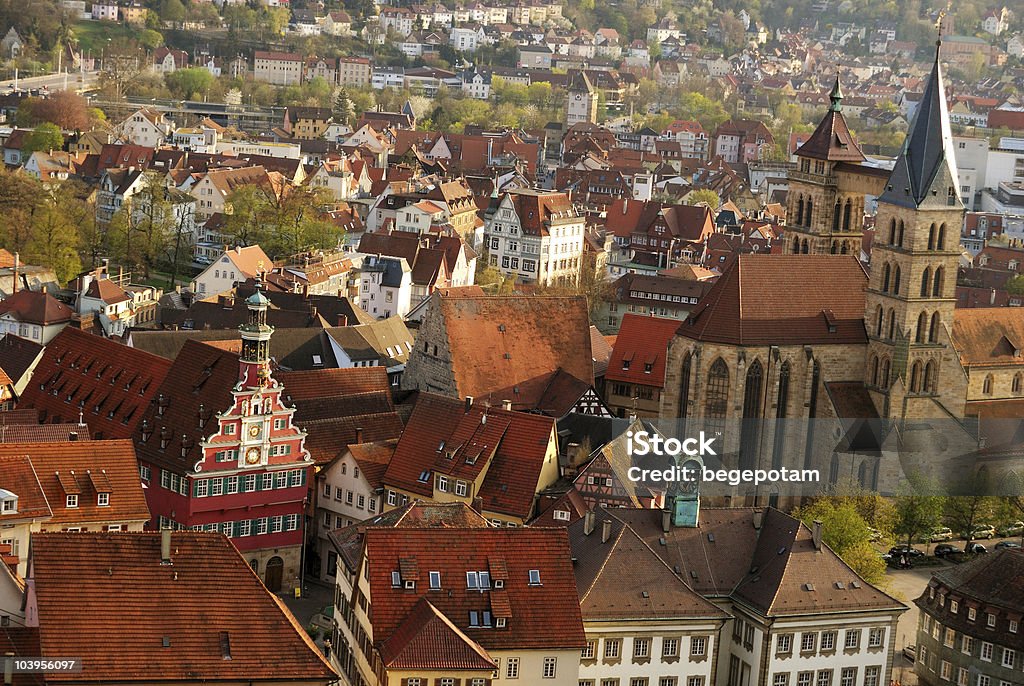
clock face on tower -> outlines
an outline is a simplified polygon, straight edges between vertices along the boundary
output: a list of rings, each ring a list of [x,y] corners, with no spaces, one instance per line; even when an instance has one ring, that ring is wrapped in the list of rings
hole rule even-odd
[[[245,458],[246,464],[252,465],[260,463],[260,449],[257,447],[250,447],[245,454]]]
[[[261,430],[261,424],[253,424],[249,429],[249,434],[252,438],[256,438],[260,436]]]

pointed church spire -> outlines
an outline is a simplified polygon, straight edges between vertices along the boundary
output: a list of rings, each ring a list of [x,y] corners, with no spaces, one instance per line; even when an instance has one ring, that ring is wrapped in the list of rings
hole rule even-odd
[[[921,102],[918,106],[902,149],[887,183],[886,189],[878,201],[911,208],[964,208],[959,193],[959,183],[953,148],[942,70],[939,60],[941,41],[937,41],[934,62]]]
[[[830,111],[837,112],[841,112],[841,102],[843,98],[840,81],[840,76],[837,71],[835,82],[829,96],[831,101]]]

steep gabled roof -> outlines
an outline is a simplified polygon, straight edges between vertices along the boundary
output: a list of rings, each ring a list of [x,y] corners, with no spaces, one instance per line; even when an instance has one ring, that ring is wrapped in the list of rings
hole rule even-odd
[[[864,322],[866,275],[857,257],[838,255],[789,255],[739,254],[719,279],[679,327],[679,335],[692,339],[740,345],[822,344],[865,343],[867,338]]]
[[[282,603],[265,588],[226,536],[213,533],[178,531],[171,533],[171,565],[161,565],[161,533],[36,533],[32,541],[32,575],[38,607],[42,655],[72,655],[83,658],[83,672],[119,682],[196,681],[230,680],[259,682],[307,679],[327,684],[338,677]],[[46,683],[81,680],[81,674],[49,674]]]
[[[879,201],[909,208],[946,208],[963,209],[948,112],[944,81],[939,60],[939,47],[937,46],[933,66],[922,98],[917,108],[903,147]]]
[[[0,315],[9,314],[20,322],[25,322],[44,326],[54,324],[67,322],[71,320],[73,313],[72,309],[44,291],[35,291],[21,290],[0,301]]]
[[[421,598],[406,618],[380,647],[381,657],[386,667],[393,670],[441,669],[448,670],[478,670],[489,673],[496,668],[492,657],[477,643],[471,639],[425,598]]]
[[[668,346],[679,327],[679,321],[627,313],[623,317],[605,378],[610,381],[620,381],[658,387],[664,387]]]
[[[95,438],[129,438],[154,397],[170,367],[168,360],[71,327],[65,327],[46,347],[32,377],[19,402],[19,406],[39,409],[41,422],[77,421],[80,414]]]
[[[838,74],[830,96],[831,105],[813,133],[796,152],[797,156],[832,161],[862,162],[865,157],[854,139],[841,110],[842,93]]]
[[[24,519],[49,519],[53,514],[38,475],[29,456],[23,452],[0,453],[0,488],[18,495],[17,513],[13,514],[0,513],[0,522]]]

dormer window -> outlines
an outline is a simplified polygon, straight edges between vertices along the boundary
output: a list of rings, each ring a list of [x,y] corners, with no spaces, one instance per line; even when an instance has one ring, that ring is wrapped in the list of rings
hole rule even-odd
[[[18,496],[6,490],[0,489],[0,514],[5,515],[17,513],[17,508]]]
[[[106,492],[102,492],[97,494],[97,505],[101,507],[105,507],[109,506],[110,500],[110,494]]]
[[[66,496],[66,507],[71,508],[78,508],[78,494],[71,494]]]

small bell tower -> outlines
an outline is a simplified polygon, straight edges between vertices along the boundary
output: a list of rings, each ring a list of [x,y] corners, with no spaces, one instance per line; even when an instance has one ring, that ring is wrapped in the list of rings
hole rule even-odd
[[[240,359],[239,382],[240,388],[261,388],[268,384],[270,376],[270,362],[269,345],[274,329],[267,324],[267,312],[269,300],[261,291],[261,284],[257,282],[255,293],[245,300],[248,311],[248,321],[239,327],[242,346]]]

